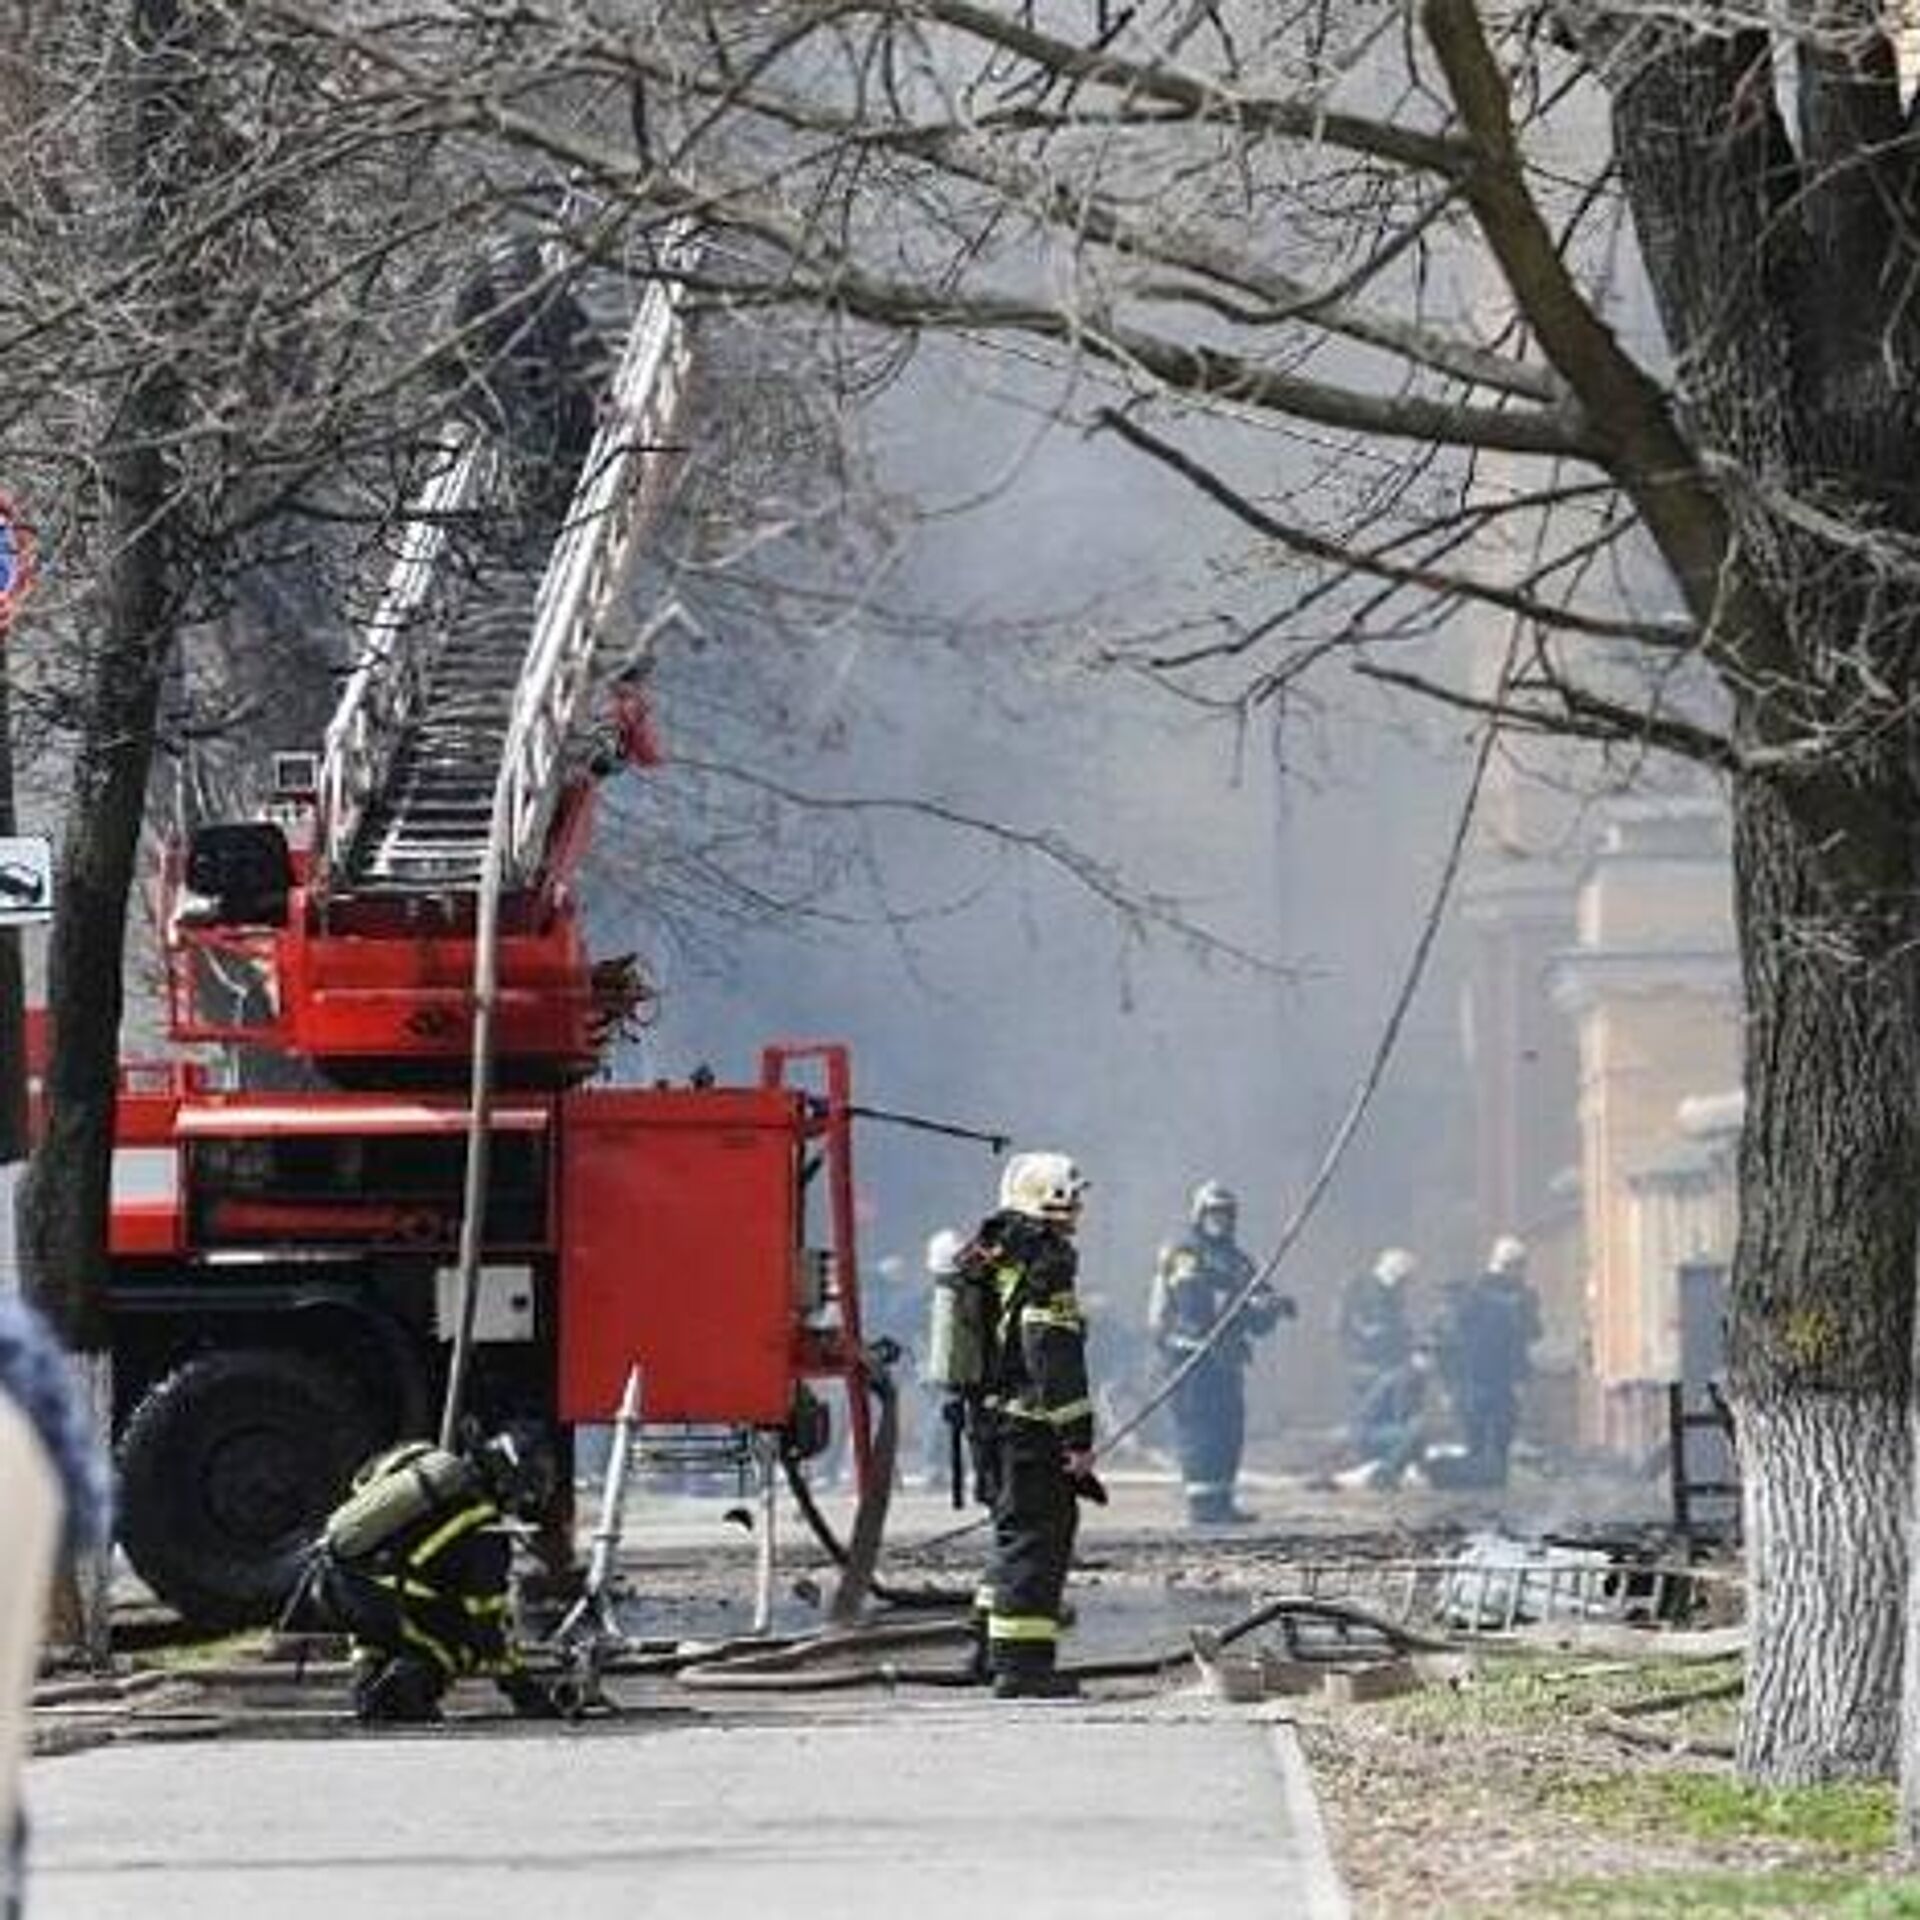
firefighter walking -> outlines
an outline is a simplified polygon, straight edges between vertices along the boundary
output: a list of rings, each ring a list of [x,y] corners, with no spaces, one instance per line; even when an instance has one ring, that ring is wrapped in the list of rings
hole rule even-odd
[[[1084,1320],[1074,1291],[1078,1257],[1073,1243],[1087,1183],[1070,1157],[1053,1151],[1015,1154],[1004,1169],[997,1206],[956,1259],[948,1291],[971,1330],[972,1353],[958,1378],[978,1497],[991,1508],[994,1541],[991,1565],[979,1597],[976,1624],[980,1668],[999,1698],[1063,1698],[1077,1693],[1077,1682],[1057,1670],[1062,1607],[1081,1499],[1106,1500],[1093,1468],[1093,1418],[1086,1363]]]
[[[1254,1281],[1255,1263],[1236,1243],[1237,1196],[1211,1179],[1193,1189],[1187,1235],[1161,1249],[1149,1300],[1149,1331],[1169,1373],[1186,1368],[1174,1392],[1173,1407],[1189,1520],[1198,1525],[1251,1521],[1234,1500],[1245,1432],[1244,1370],[1251,1357],[1252,1343],[1294,1312],[1293,1301]],[[1250,1286],[1252,1290],[1236,1310],[1234,1304]]]

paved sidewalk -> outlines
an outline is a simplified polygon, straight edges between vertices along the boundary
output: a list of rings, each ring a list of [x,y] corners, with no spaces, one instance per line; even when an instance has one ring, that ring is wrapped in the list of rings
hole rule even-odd
[[[771,1714],[750,1722],[635,1717],[611,1727],[114,1747],[34,1765],[28,1782],[37,1835],[28,1920],[595,1920],[778,1920],[814,1912],[844,1920],[1037,1920],[1075,1914],[1120,1920],[1338,1920],[1345,1912],[1292,1733],[1282,1724],[1201,1701],[1002,1705],[974,1698],[825,1705],[817,1715]]]

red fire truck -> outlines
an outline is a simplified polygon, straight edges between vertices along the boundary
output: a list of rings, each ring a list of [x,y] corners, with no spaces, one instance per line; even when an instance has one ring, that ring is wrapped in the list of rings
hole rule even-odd
[[[689,354],[678,282],[657,268],[638,282],[616,368],[594,395],[591,444],[567,459],[562,512],[542,512],[513,429],[515,409],[568,389],[569,286],[544,275],[494,301],[510,323],[497,385],[540,355],[538,390],[458,417],[405,518],[382,598],[318,755],[286,756],[266,818],[203,824],[170,857],[166,893],[171,1032],[194,1056],[127,1075],[118,1110],[110,1304],[125,1547],[138,1573],[181,1613],[209,1628],[270,1617],[286,1593],[299,1551],[360,1461],[390,1437],[433,1430],[464,1306],[474,1340],[466,1403],[480,1421],[606,1422],[637,1364],[645,1421],[818,1437],[821,1380],[843,1384],[857,1462],[868,1458],[853,1220],[848,1055],[839,1045],[769,1046],[748,1084],[629,1087],[589,1084],[642,989],[636,968],[589,955],[575,882],[600,776],[635,751],[642,647],[610,674],[601,655],[630,554],[667,480]],[[468,1162],[483,1139],[480,1204],[463,1247]]]

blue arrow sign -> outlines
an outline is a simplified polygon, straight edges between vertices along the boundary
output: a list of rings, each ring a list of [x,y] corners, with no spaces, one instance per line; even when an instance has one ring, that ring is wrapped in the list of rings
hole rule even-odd
[[[13,522],[4,512],[0,512],[0,603],[9,598],[19,586],[22,572],[18,541]]]

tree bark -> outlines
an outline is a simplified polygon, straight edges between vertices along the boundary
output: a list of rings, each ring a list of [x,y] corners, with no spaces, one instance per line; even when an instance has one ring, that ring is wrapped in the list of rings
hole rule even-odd
[[[180,499],[168,449],[181,419],[183,385],[165,289],[181,269],[164,263],[169,221],[179,216],[192,151],[187,110],[193,81],[178,0],[133,0],[116,58],[117,97],[109,110],[108,169],[127,209],[123,243],[157,257],[146,360],[103,428],[104,557],[94,648],[62,844],[48,971],[53,1034],[46,1084],[46,1128],[21,1189],[20,1234],[25,1282],[73,1347],[96,1350],[105,1338],[102,1314],[127,916],[152,758],[161,684],[177,638],[180,608],[175,555]]]
[[[1776,1784],[1891,1772],[1898,1760],[1905,1625],[1916,1212],[1916,1149],[1915,768],[1905,751],[1918,642],[1911,594],[1889,592],[1871,557],[1812,532],[1777,502],[1816,497],[1857,525],[1914,531],[1909,386],[1899,368],[1910,321],[1889,305],[1888,221],[1834,161],[1886,115],[1890,56],[1870,46],[1845,72],[1802,68],[1798,147],[1778,110],[1772,39],[1763,32],[1714,33],[1675,22],[1621,55],[1614,99],[1615,144],[1642,254],[1677,361],[1681,421],[1689,443],[1716,456],[1730,534],[1717,602],[1704,619],[1736,713],[1735,887],[1747,1012],[1740,1224],[1729,1310],[1729,1363],[1745,1490],[1750,1597],[1749,1670],[1738,1758],[1747,1777]]]
[[[1743,1474],[1749,1579],[1749,1666],[1738,1758],[1746,1776],[1780,1785],[1892,1771],[1898,1755],[1911,1449],[1907,1427],[1916,1226],[1914,969],[1902,888],[1907,834],[1891,807],[1877,836],[1857,810],[1851,832],[1834,832],[1822,807],[1750,775],[1735,783],[1736,885],[1748,1013],[1745,1046],[1747,1113],[1741,1148],[1742,1213],[1730,1305],[1730,1380]]]

